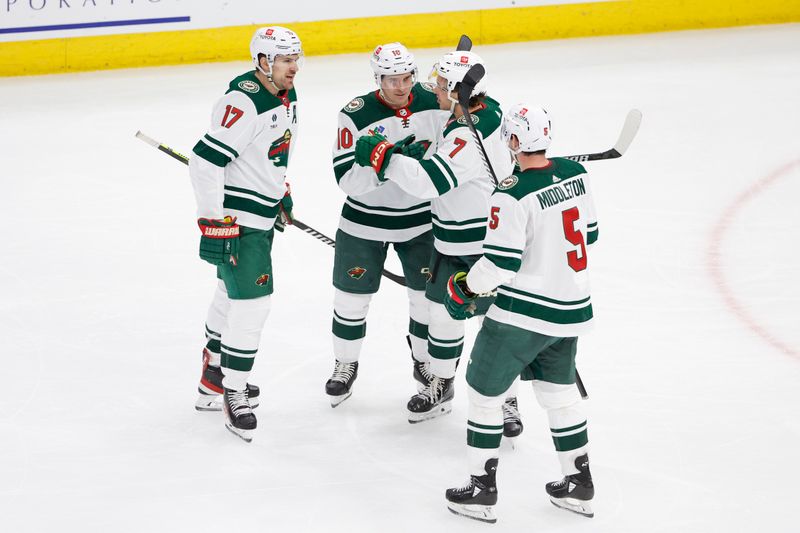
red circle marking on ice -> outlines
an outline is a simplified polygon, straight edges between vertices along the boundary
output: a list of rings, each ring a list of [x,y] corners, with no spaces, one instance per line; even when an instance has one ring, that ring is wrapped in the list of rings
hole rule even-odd
[[[793,357],[800,357],[800,352],[787,344],[771,333],[747,312],[746,308],[736,297],[725,279],[720,248],[725,229],[730,227],[732,221],[745,204],[757,197],[760,193],[787,175],[796,167],[800,170],[800,160],[796,160],[785,165],[777,170],[753,183],[750,187],[738,195],[734,201],[724,210],[711,232],[711,242],[708,249],[707,263],[715,286],[732,312],[751,330],[773,347],[786,354]]]

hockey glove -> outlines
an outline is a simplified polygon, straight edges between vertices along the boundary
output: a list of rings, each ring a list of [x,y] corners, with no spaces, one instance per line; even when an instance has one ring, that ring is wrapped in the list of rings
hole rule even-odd
[[[396,153],[400,153],[405,156],[412,158],[416,160],[421,160],[424,156],[431,144],[431,142],[425,140],[414,142],[416,136],[412,135],[396,143],[394,151]]]
[[[223,265],[229,262],[235,266],[237,263],[239,244],[238,240],[240,228],[236,223],[236,218],[226,217],[222,220],[203,218],[198,219],[198,225],[202,233],[199,252],[200,258],[216,266]]]
[[[286,192],[279,204],[279,213],[274,225],[275,229],[280,232],[284,231],[286,225],[290,225],[293,224],[293,216],[292,212],[293,206],[293,200],[291,196],[291,191],[289,183],[286,181]]]
[[[362,166],[371,166],[376,172],[379,181],[385,181],[384,172],[389,163],[394,147],[383,135],[375,133],[370,135],[360,136],[356,143],[355,156],[356,163]]]
[[[464,320],[474,315],[476,308],[474,301],[477,295],[468,289],[466,281],[467,273],[463,271],[459,271],[452,275],[447,282],[447,295],[445,299],[445,306],[451,317],[457,320]]]

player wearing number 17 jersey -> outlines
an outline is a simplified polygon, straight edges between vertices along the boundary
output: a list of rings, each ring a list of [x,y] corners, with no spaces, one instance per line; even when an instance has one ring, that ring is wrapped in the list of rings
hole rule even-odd
[[[259,347],[261,332],[269,312],[273,283],[271,253],[274,230],[291,221],[291,199],[284,181],[297,130],[297,107],[294,82],[302,57],[301,41],[290,29],[273,26],[258,29],[251,40],[250,49],[255,69],[234,79],[213,108],[209,129],[195,146],[189,168],[197,203],[201,232],[200,257],[217,267],[218,286],[207,315],[204,363],[196,406],[198,410],[219,410],[221,394],[227,429],[249,442],[257,423],[251,408],[257,403],[258,388],[246,383]]]
[[[587,249],[599,236],[589,179],[580,163],[560,158],[547,159],[545,151],[550,145],[550,121],[545,110],[531,105],[517,104],[504,115],[502,134],[522,169],[501,182],[491,197],[487,235],[483,245],[483,255],[467,272],[458,272],[449,279],[446,305],[453,318],[467,318],[475,294],[497,289],[497,299],[489,309],[474,346],[467,371],[469,403],[467,437],[470,459],[468,484],[445,492],[451,512],[487,522],[495,521],[493,507],[497,501],[496,472],[503,425],[503,395],[518,375],[531,382],[538,401],[547,412],[551,433],[564,478],[544,487],[554,505],[588,516],[593,516],[590,503],[595,492],[589,468],[587,421],[580,408],[580,398],[575,383],[575,360],[578,336],[589,330],[593,317],[589,280]]]

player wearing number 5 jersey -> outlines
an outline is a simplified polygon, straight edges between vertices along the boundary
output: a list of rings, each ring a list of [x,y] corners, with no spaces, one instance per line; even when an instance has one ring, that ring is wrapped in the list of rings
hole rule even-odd
[[[465,328],[463,322],[452,319],[444,308],[445,284],[452,272],[468,269],[480,256],[486,229],[488,199],[494,187],[480,147],[470,131],[460,107],[455,106],[457,91],[467,71],[476,64],[483,64],[482,59],[473,52],[459,51],[446,54],[433,70],[439,107],[451,113],[449,120],[437,138],[436,151],[430,158],[419,161],[396,153],[389,141],[374,135],[358,139],[356,161],[375,170],[379,179],[384,178],[416,197],[431,200],[434,242],[434,250],[430,265],[431,278],[426,288],[426,296],[429,300],[430,322],[428,333],[428,347],[432,377],[430,385],[408,401],[409,422],[415,423],[450,412],[456,364],[463,348]],[[508,176],[512,169],[512,160],[500,137],[501,111],[498,103],[486,94],[485,78],[472,91],[469,106],[473,121],[494,170],[499,175]],[[481,310],[485,311],[490,299],[482,298]]]
[[[547,411],[550,429],[564,478],[545,486],[553,504],[590,517],[594,489],[589,469],[587,422],[580,409],[580,397],[575,386],[575,362],[577,338],[591,327],[593,315],[590,292],[587,247],[597,241],[598,229],[589,180],[582,165],[562,158],[546,159],[545,151],[551,143],[549,115],[541,108],[519,103],[506,113],[503,123],[503,137],[518,160],[520,171],[501,181],[491,198],[488,228],[481,258],[468,271],[455,273],[449,280],[447,308],[456,319],[468,317],[475,294],[497,289],[498,297],[488,311],[472,351],[467,373],[469,401],[467,439],[470,455],[470,480],[464,486],[447,490],[448,507],[455,513],[492,523],[495,519],[492,509],[497,500],[496,473],[503,422],[503,395],[518,375],[532,382],[538,402]]]
[[[400,43],[390,43],[376,47],[370,60],[378,90],[354,98],[339,112],[337,136],[333,151],[333,166],[338,185],[348,196],[342,209],[336,240],[333,280],[335,291],[332,327],[335,364],[333,373],[325,387],[333,408],[348,398],[357,375],[361,346],[367,330],[366,318],[372,295],[379,290],[382,270],[389,246],[393,246],[403,267],[409,300],[409,316],[408,341],[412,351],[414,377],[420,388],[428,385],[427,361],[428,309],[425,297],[426,271],[432,248],[430,201],[411,196],[396,184],[379,179],[373,169],[355,164],[355,139],[370,132],[381,135],[402,147],[403,153],[415,158],[422,158],[438,134],[449,114],[440,110],[431,85],[416,83],[417,69],[413,55]]]
[[[271,253],[274,231],[291,222],[292,203],[285,177],[297,130],[297,106],[294,82],[302,57],[301,43],[296,34],[285,28],[275,26],[257,29],[249,47],[256,69],[234,79],[225,94],[214,105],[209,129],[195,146],[189,167],[198,207],[199,224],[202,231],[200,257],[217,266],[218,286],[207,316],[203,371],[199,388],[197,410],[225,410],[227,428],[249,442],[257,423],[252,410],[258,399],[258,388],[246,383],[259,345],[261,332],[269,311],[273,284]]]

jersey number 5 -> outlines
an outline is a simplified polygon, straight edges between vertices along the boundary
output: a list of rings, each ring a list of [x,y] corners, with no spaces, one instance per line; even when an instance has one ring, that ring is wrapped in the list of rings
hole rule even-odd
[[[587,268],[587,257],[584,237],[580,231],[575,229],[575,223],[580,217],[578,207],[573,207],[562,212],[563,227],[566,240],[579,248],[579,252],[574,250],[567,252],[567,263],[575,272],[579,272]]]
[[[230,128],[234,124],[244,115],[243,111],[237,108],[227,104],[225,114],[222,120],[221,125],[226,128]]]

